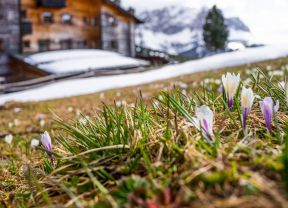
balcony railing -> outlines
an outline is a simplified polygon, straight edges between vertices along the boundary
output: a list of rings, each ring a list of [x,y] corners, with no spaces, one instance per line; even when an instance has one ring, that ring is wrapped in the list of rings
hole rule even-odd
[[[57,8],[61,8],[66,7],[66,0],[37,0],[37,5],[40,7],[46,7]]]
[[[30,22],[22,22],[21,27],[22,35],[27,35],[32,34],[33,30],[32,27],[32,23]]]
[[[160,58],[165,60],[169,60],[169,56],[170,56],[168,53],[156,50],[148,49],[150,48],[145,48],[141,46],[136,46],[136,54],[138,57],[149,58]]]

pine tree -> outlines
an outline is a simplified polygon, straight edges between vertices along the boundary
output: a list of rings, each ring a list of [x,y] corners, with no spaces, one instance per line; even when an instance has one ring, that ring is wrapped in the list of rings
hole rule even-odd
[[[206,18],[205,23],[203,27],[203,38],[205,42],[206,46],[209,50],[215,51],[219,49],[224,49],[226,44],[227,40],[229,34],[226,26],[224,17],[221,11],[214,5],[212,9],[209,12]]]

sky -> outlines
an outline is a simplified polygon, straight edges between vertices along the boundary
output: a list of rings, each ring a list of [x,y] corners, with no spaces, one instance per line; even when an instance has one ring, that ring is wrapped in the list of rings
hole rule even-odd
[[[249,26],[253,36],[260,42],[269,43],[288,43],[288,0],[121,0],[125,6],[131,6],[135,7],[137,11],[154,9],[172,5],[178,5],[187,7],[192,8],[202,8],[203,6],[210,7],[215,4],[224,11],[224,15],[228,17],[235,16],[240,17],[242,21]]]

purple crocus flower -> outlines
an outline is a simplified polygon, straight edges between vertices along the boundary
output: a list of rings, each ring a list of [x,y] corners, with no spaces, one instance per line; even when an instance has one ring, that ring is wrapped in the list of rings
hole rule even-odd
[[[227,104],[230,111],[231,111],[234,103],[234,97],[237,91],[238,87],[240,83],[240,74],[235,75],[228,72],[226,75],[222,75],[222,80],[223,86],[225,90],[227,100]]]
[[[205,134],[206,135],[210,138],[208,139],[212,139],[214,138],[213,129],[213,123],[214,115],[210,108],[209,107],[204,105],[196,109],[196,116],[199,121],[202,128]]]
[[[51,138],[48,132],[46,130],[43,135],[42,133],[41,136],[41,142],[44,147],[48,152],[48,155],[51,161],[52,166],[54,167],[54,160],[52,154],[50,152],[52,151],[52,147]]]
[[[241,99],[242,117],[243,127],[244,131],[246,131],[247,121],[248,115],[252,107],[254,101],[254,97],[255,97],[251,88],[247,88],[243,87],[241,94]]]
[[[279,101],[277,100],[275,105],[274,107],[274,103],[271,97],[265,97],[264,100],[259,102],[261,110],[262,113],[265,120],[266,127],[270,134],[272,133],[272,124],[273,116],[279,109]]]

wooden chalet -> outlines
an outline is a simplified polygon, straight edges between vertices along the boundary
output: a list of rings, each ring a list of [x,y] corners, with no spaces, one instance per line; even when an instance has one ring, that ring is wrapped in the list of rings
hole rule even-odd
[[[120,0],[0,0],[0,80],[4,77],[10,77],[10,75],[15,75],[15,68],[11,69],[11,64],[20,69],[24,67],[18,62],[14,62],[14,54],[27,54],[53,50],[78,49],[103,49],[118,52],[126,56],[136,57],[135,44],[135,26],[143,22],[134,15],[134,8],[122,9]],[[21,70],[20,74],[17,69],[17,74],[21,77],[25,70]]]
[[[20,31],[22,44],[20,49],[24,53],[32,53],[42,51],[69,49],[96,48],[118,52],[127,56],[135,57],[135,25],[143,22],[134,15],[134,10],[130,8],[126,10],[121,7],[120,0],[33,0],[20,0],[20,10],[21,26]]]

